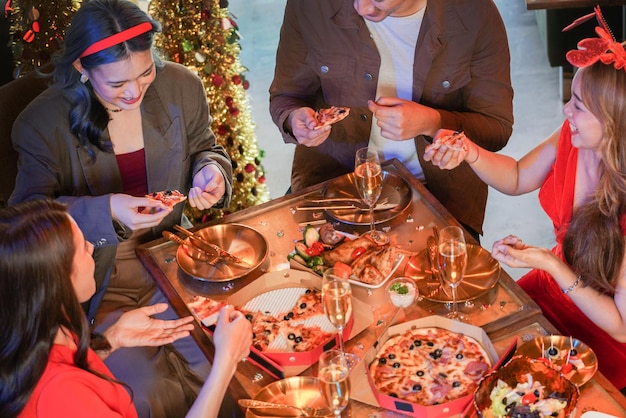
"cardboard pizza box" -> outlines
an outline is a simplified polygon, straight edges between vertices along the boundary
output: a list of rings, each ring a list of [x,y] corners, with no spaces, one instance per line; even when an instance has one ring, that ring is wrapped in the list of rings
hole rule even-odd
[[[263,352],[252,346],[249,359],[276,377],[281,378],[298,375],[317,362],[322,352],[332,348],[338,344],[336,333],[325,343],[310,351],[302,352]],[[312,288],[321,289],[321,277],[307,272],[290,269],[266,273],[228,298],[228,303],[237,306],[243,306],[257,296],[277,290],[293,288]],[[348,341],[351,335],[355,335],[363,330],[373,322],[373,315],[370,308],[364,303],[353,297],[353,316],[344,331],[344,340]]]
[[[430,406],[425,406],[389,396],[378,391],[369,372],[369,366],[375,358],[379,348],[392,336],[404,333],[407,329],[418,328],[428,328],[433,327],[445,329],[472,337],[483,347],[489,356],[489,362],[492,367],[499,357],[490,339],[482,328],[456,321],[440,316],[430,316],[392,326],[381,335],[377,344],[369,350],[364,360],[365,371],[370,388],[378,405],[386,409],[413,417],[430,418],[455,416],[462,413],[465,408],[473,400],[473,393],[461,398],[446,403]]]

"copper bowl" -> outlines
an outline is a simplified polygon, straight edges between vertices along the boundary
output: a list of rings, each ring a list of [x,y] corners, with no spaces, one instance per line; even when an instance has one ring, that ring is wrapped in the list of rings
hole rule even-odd
[[[188,252],[184,246],[179,246],[176,256],[179,267],[190,276],[203,281],[216,282],[222,282],[240,278],[250,273],[256,269],[266,260],[269,250],[269,246],[263,235],[253,228],[246,225],[233,223],[224,223],[210,226],[196,231],[197,235],[229,252],[233,255],[243,260],[246,264],[238,264],[230,262],[211,264],[198,259],[197,255]],[[193,250],[192,244],[185,246]],[[189,237],[184,240],[189,243]]]
[[[546,395],[555,392],[559,393],[562,397],[567,399],[567,404],[564,410],[564,414],[558,416],[568,417],[574,409],[580,394],[578,387],[558,372],[541,361],[518,355],[514,357],[506,364],[498,370],[487,375],[480,381],[479,385],[474,394],[474,404],[479,416],[483,417],[483,411],[488,410],[491,406],[491,402],[490,395],[498,380],[502,380],[514,389],[523,376],[529,373],[533,376],[533,380],[539,381],[544,385]]]

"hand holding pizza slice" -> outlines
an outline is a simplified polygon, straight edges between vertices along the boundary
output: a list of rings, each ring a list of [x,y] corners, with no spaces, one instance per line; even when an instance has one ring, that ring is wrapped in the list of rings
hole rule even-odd
[[[442,135],[438,136],[434,139],[433,144],[428,148],[432,149],[436,149],[440,148],[444,146],[454,151],[467,151],[467,146],[464,140],[466,138],[464,132],[461,130],[457,130],[450,134]]]
[[[145,195],[145,197],[152,200],[161,202],[167,206],[172,207],[181,202],[185,201],[187,198],[186,196],[177,190],[165,190],[163,191],[155,192]]]
[[[317,123],[314,129],[316,130],[335,123],[341,121],[349,115],[350,109],[349,107],[331,106],[330,108],[320,109],[315,113],[315,118]]]

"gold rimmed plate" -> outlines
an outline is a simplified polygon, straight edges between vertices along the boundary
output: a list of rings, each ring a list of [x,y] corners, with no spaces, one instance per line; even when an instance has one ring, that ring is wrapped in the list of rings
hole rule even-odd
[[[463,280],[457,289],[457,301],[462,302],[475,299],[489,292],[498,282],[501,269],[500,264],[492,257],[490,253],[479,245],[467,244],[468,262]],[[432,301],[446,303],[452,302],[451,290],[437,280],[433,280],[428,253],[428,249],[424,249],[416,255],[409,258],[405,267],[404,275],[414,279],[417,284],[420,296]]]
[[[268,244],[264,237],[253,228],[240,224],[231,223],[210,226],[194,232],[207,241],[215,244],[237,257],[243,260],[246,264],[239,264],[223,260],[213,264],[191,257],[189,252],[182,245],[177,249],[176,259],[180,268],[190,276],[203,281],[219,282],[233,280],[244,276],[256,269],[264,262],[268,254]],[[187,238],[188,245],[193,247],[193,243],[189,243]]]
[[[374,215],[376,224],[388,221],[396,217],[411,203],[412,195],[411,189],[406,181],[401,177],[393,173],[383,170],[383,187],[379,201],[384,201],[389,204],[396,204],[395,206],[384,210],[377,210]],[[354,172],[339,178],[327,186],[324,192],[324,198],[360,198],[356,185]],[[370,216],[368,211],[364,211],[348,209],[330,209],[326,212],[332,217],[338,221],[354,225],[370,225]]]
[[[524,355],[533,359],[540,358],[547,358],[556,369],[560,371],[562,367],[568,360],[567,355],[572,347],[576,351],[576,355],[573,359],[570,356],[570,362],[575,366],[575,370],[563,374],[577,386],[581,386],[590,380],[597,370],[598,366],[597,357],[591,348],[579,340],[568,336],[554,335],[534,338],[518,348],[516,354]],[[550,355],[547,351],[552,347],[558,350],[556,354]]]
[[[266,386],[257,393],[253,399],[298,407],[308,407],[318,409],[327,408],[327,404],[320,391],[319,386],[319,382],[317,378],[308,376],[296,376],[276,381]],[[294,408],[293,409],[284,411],[286,415],[277,415],[277,409],[271,408],[249,408],[246,413],[246,417],[289,416],[298,416],[298,410]]]

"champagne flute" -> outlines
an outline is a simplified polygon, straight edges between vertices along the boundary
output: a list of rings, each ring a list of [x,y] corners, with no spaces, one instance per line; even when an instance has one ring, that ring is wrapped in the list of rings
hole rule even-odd
[[[375,241],[384,242],[389,241],[385,233],[375,230],[374,208],[381,194],[383,185],[383,180],[382,169],[377,151],[372,148],[365,147],[357,150],[355,160],[355,175],[356,187],[361,199],[369,207],[370,225],[370,235]]]
[[[439,256],[439,264],[443,279],[451,288],[452,294],[452,311],[445,315],[451,319],[461,321],[467,321],[466,315],[458,311],[457,304],[457,289],[463,279],[467,262],[467,249],[463,231],[460,227],[454,226],[449,226],[442,229],[439,234],[438,250]]]
[[[324,310],[329,320],[338,330],[339,346],[341,352],[344,353],[349,368],[352,369],[358,363],[359,359],[357,356],[351,353],[346,353],[344,338],[344,330],[352,315],[352,296],[349,278],[333,268],[329,268],[324,271],[322,281],[322,298],[324,305]]]
[[[347,406],[349,402],[350,389],[349,378],[349,368],[344,353],[338,350],[330,350],[325,352],[320,356],[318,368],[318,378],[322,394],[326,400],[327,404],[336,417],[340,417],[342,412]]]

